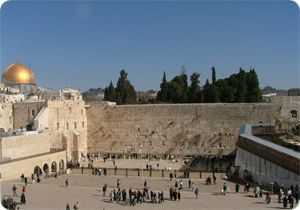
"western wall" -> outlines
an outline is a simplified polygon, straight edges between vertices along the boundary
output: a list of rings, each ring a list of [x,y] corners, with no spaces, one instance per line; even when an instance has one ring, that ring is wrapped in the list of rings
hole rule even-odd
[[[88,152],[95,153],[123,153],[164,154],[190,155],[195,154],[199,155],[218,154],[226,155],[234,151],[239,129],[242,124],[275,123],[280,117],[281,104],[265,103],[249,103],[245,104],[239,103],[191,104],[162,104],[140,105],[126,105],[114,106],[104,105],[100,103],[91,103],[87,109],[88,137]]]

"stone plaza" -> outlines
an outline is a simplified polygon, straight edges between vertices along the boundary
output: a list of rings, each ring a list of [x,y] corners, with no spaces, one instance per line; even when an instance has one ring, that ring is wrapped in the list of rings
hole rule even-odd
[[[26,205],[20,205],[20,209],[65,209],[67,203],[69,203],[71,210],[77,201],[80,205],[80,209],[103,209],[107,210],[116,209],[275,209],[282,208],[282,203],[277,203],[277,196],[273,195],[270,205],[265,203],[265,195],[261,198],[255,198],[252,187],[249,193],[244,193],[244,189],[243,185],[240,186],[239,193],[235,193],[235,183],[217,179],[215,185],[206,185],[204,179],[191,179],[195,184],[195,188],[198,187],[200,191],[199,199],[196,199],[195,195],[191,188],[188,188],[188,179],[183,179],[183,188],[181,191],[181,200],[177,201],[169,200],[169,188],[174,186],[175,180],[171,181],[167,178],[154,178],[103,176],[73,174],[60,176],[43,180],[39,183],[27,184],[26,201]],[[107,192],[113,189],[117,189],[117,178],[120,178],[120,188],[128,191],[131,186],[134,190],[143,189],[144,180],[146,180],[150,189],[156,192],[163,191],[164,193],[165,202],[161,203],[146,203],[138,204],[134,207],[129,205],[129,201],[116,203],[118,202],[109,203],[108,192],[106,197],[102,197],[102,187],[105,183],[109,186]],[[22,186],[25,184],[18,180],[2,181],[2,196],[6,198],[12,195],[12,186],[16,183],[18,197],[13,198],[19,203]],[[226,196],[221,195],[221,188],[225,182],[229,190]],[[69,179],[69,187],[65,186],[65,179]]]

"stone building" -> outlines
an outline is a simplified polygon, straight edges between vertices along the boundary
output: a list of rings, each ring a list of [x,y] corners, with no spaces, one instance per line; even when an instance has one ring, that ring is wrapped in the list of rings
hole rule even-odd
[[[242,179],[250,180],[256,183],[260,183],[266,185],[276,182],[280,185],[287,187],[300,183],[300,159],[299,146],[296,147],[299,148],[295,150],[285,146],[283,146],[261,137],[255,136],[253,134],[255,127],[263,127],[263,125],[253,126],[248,124],[243,126],[242,125],[237,143],[237,152],[235,162],[236,171]],[[256,135],[261,134],[272,134],[274,130],[266,128],[263,133],[261,129],[254,132]]]
[[[1,94],[5,100],[0,101],[0,174],[3,179],[12,179],[19,178],[20,174],[22,173],[28,176],[39,171],[46,173],[53,173],[65,170],[67,161],[74,160],[80,160],[82,156],[86,156],[87,152],[87,127],[86,106],[79,91],[71,88],[67,88],[57,91],[46,92],[48,90],[41,88],[43,95],[36,86],[36,81],[33,72],[27,67],[19,63],[11,65],[2,75]],[[20,100],[6,100],[12,98],[12,94],[21,94],[25,97]],[[13,93],[11,90],[18,91]]]

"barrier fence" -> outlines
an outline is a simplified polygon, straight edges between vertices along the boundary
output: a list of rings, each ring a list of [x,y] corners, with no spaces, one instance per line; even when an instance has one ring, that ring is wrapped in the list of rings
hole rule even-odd
[[[215,172],[213,175],[213,172],[193,171],[191,171],[187,174],[183,173],[186,171],[177,170],[173,170],[171,171],[162,169],[142,170],[138,168],[137,169],[129,168],[131,169],[125,168],[101,168],[101,172],[100,173],[99,168],[96,172],[95,169],[91,168],[71,168],[72,174],[88,174],[92,175],[111,176],[122,176],[127,177],[131,176],[144,177],[168,178],[170,178],[171,173],[173,174],[173,178],[182,178],[201,179],[205,179],[210,176],[212,178],[214,174],[217,180],[223,179],[223,178],[226,174],[227,173],[219,172]]]

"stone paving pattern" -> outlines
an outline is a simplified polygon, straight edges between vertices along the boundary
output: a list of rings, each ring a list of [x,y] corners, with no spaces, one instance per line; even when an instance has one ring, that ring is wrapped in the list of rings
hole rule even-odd
[[[124,209],[278,209],[282,208],[282,204],[278,204],[276,196],[272,196],[272,200],[270,204],[264,203],[265,195],[261,198],[253,198],[253,188],[248,195],[243,192],[237,194],[234,192],[235,184],[224,180],[217,180],[217,184],[208,186],[203,179],[192,180],[200,190],[200,194],[199,199],[195,199],[195,194],[188,187],[188,180],[184,178],[183,189],[181,192],[182,201],[169,201],[169,188],[174,186],[174,180],[155,178],[146,178],[149,187],[156,192],[163,190],[164,192],[165,202],[160,204],[145,203],[134,206],[129,206],[129,203],[108,203],[108,197],[102,197],[102,187],[106,182],[108,185],[107,193],[116,188],[116,181],[118,177],[114,176],[72,175],[64,175],[56,178],[51,178],[44,180],[40,183],[28,184],[26,195],[26,205],[20,205],[20,209],[65,209],[67,203],[69,203],[72,210],[74,204],[78,201],[80,205],[80,209],[99,209],[103,210]],[[134,189],[142,189],[144,180],[140,177],[119,177],[121,181],[121,189],[126,188],[127,192],[130,187]],[[15,182],[18,189],[17,191],[19,196],[23,185],[18,179],[13,181],[2,181],[2,196],[7,197],[12,195],[12,187]],[[220,195],[221,189],[224,182],[228,185],[229,193],[225,196]],[[65,188],[65,181],[68,177],[69,182],[69,186]],[[239,190],[244,190],[242,185]],[[20,201],[20,196],[15,200]]]

